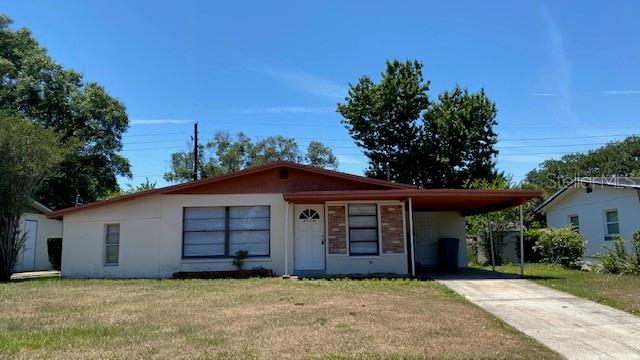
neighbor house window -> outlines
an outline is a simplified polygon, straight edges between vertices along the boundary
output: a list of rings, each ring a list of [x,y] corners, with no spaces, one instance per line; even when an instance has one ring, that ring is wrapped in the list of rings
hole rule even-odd
[[[104,261],[105,265],[118,265],[119,261],[120,224],[106,224],[105,227],[105,240]]]
[[[569,224],[573,230],[578,232],[580,231],[580,227],[579,216],[577,215],[570,215],[569,218]]]
[[[241,206],[237,207],[200,207],[184,208],[183,223],[183,258],[210,257],[233,257],[238,251],[243,250],[247,251],[249,256],[268,256],[270,244],[270,206]]]
[[[605,215],[606,239],[612,239],[613,235],[616,235],[620,233],[619,228],[618,210],[606,210]]]
[[[378,233],[377,204],[350,204],[348,211],[349,237],[349,249],[350,255],[378,255]]]

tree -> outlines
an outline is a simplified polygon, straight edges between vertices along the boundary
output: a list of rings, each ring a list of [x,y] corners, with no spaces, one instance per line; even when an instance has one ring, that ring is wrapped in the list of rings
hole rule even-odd
[[[18,254],[24,243],[26,235],[20,231],[19,223],[20,217],[26,208],[30,205],[34,195],[47,177],[51,176],[56,166],[65,156],[65,148],[59,146],[59,134],[51,130],[46,129],[20,118],[1,114],[0,119],[0,183],[0,282],[9,280],[17,260]]]
[[[308,164],[312,166],[320,167],[335,170],[337,170],[338,166],[338,161],[336,157],[329,148],[324,145],[320,142],[316,141],[311,141],[307,148],[307,153],[305,158]]]
[[[78,195],[85,202],[94,201],[112,191],[118,191],[117,176],[131,176],[129,162],[117,153],[122,149],[121,137],[128,126],[128,119],[124,105],[119,101],[108,95],[104,88],[95,83],[84,83],[81,74],[57,64],[36,41],[28,29],[11,30],[12,20],[6,16],[0,14],[0,91],[0,109],[5,113],[23,117],[37,124],[58,131],[61,145],[73,143],[75,147],[60,164],[55,176],[49,178],[35,197],[54,208],[73,206]]]
[[[587,177],[640,176],[640,136],[630,136],[621,141],[613,141],[597,149],[582,153],[578,152],[562,156],[559,160],[551,159],[545,161],[526,175],[526,182],[544,189],[547,196],[567,185],[577,177]]]
[[[434,104],[428,98],[429,82],[423,80],[421,63],[417,61],[402,62],[395,60],[386,62],[386,68],[379,83],[375,83],[367,76],[362,77],[357,84],[349,86],[349,93],[344,103],[338,104],[337,109],[343,116],[343,122],[357,145],[362,148],[369,160],[367,176],[414,184],[420,187],[448,187],[459,188],[472,179],[492,179],[496,177],[494,158],[498,151],[494,148],[497,138],[494,131],[496,110],[495,105],[482,90],[474,94],[457,86],[453,90],[443,92]]]
[[[280,135],[267,137],[260,141],[254,142],[241,132],[234,137],[225,131],[217,131],[212,139],[205,144],[201,144],[198,149],[198,170],[201,178],[219,175],[240,170],[250,166],[263,165],[281,160],[300,162],[302,158],[296,141],[292,138],[288,138]],[[193,180],[193,171],[194,157],[193,151],[172,153],[171,158],[171,171],[164,174],[164,180],[175,183]],[[329,148],[316,141],[312,141],[309,145],[306,157],[309,165],[337,169],[337,160]]]
[[[140,192],[156,189],[157,186],[157,182],[152,182],[147,178],[145,178],[145,182],[139,184],[135,186],[131,184],[127,184],[127,189],[125,190],[120,189],[119,191],[113,192],[107,195],[104,199],[108,199],[126,195],[135,193]]]

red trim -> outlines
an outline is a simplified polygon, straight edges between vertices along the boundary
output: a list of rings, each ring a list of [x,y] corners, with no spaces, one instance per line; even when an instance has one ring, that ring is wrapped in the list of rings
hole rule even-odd
[[[132,194],[101,201],[90,203],[80,206],[62,209],[47,214],[47,218],[58,219],[62,219],[64,215],[75,212],[97,207],[131,200],[155,194],[170,194],[182,190],[213,183],[253,174],[274,169],[283,168],[297,169],[303,171],[363,183],[387,187],[390,189],[416,189],[413,185],[397,183],[354,175],[295,163],[287,161],[279,161],[271,164],[251,167],[246,169],[231,173],[190,182]]]

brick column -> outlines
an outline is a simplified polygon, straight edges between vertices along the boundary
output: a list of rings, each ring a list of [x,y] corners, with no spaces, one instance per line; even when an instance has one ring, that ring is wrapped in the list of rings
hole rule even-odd
[[[345,206],[339,205],[341,206],[327,206],[327,216],[328,232],[327,236],[328,240],[329,254],[347,254],[346,233],[346,211]]]
[[[383,253],[392,254],[400,254],[405,252],[404,245],[404,233],[402,205],[381,205],[381,221],[382,245]]]

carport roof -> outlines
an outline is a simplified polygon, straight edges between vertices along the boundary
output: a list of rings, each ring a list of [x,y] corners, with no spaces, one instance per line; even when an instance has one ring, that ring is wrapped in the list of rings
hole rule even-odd
[[[385,200],[404,200],[411,199],[414,211],[459,211],[465,216],[485,213],[508,208],[526,203],[527,201],[542,196],[542,190],[497,190],[475,189],[390,189],[385,190],[337,191],[316,191],[284,193],[284,199],[294,203],[309,203],[331,201]]]

